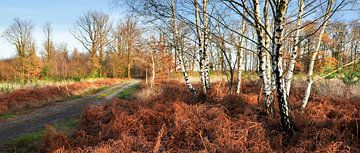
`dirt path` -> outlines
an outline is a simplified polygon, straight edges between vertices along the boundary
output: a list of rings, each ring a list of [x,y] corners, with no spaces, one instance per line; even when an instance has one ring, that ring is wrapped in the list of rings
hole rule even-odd
[[[99,93],[89,96],[83,97],[73,100],[58,103],[37,109],[31,112],[32,113],[23,114],[7,120],[0,120],[0,144],[3,144],[19,136],[23,135],[27,133],[33,132],[47,124],[53,124],[64,119],[74,117],[78,117],[85,108],[90,105],[97,104],[105,103],[109,101],[113,98],[118,94],[129,87],[140,82],[140,80],[137,80],[126,83],[121,83]]]

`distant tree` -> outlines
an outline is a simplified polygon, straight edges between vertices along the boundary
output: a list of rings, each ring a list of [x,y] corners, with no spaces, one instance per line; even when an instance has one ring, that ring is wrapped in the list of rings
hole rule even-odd
[[[139,26],[138,23],[133,17],[130,16],[126,18],[123,23],[120,23],[117,28],[117,29],[121,35],[118,36],[120,36],[119,40],[121,40],[121,42],[119,48],[123,48],[121,50],[124,54],[126,58],[127,64],[127,77],[130,78],[131,78],[131,74],[132,58],[133,55],[137,50],[138,45],[141,37],[142,31]]]
[[[76,22],[74,29],[71,31],[74,37],[83,45],[85,49],[89,52],[90,56],[89,62],[91,67],[91,75],[94,76],[99,76],[100,72],[100,67],[99,63],[100,63],[98,56],[98,52],[101,60],[103,57],[103,49],[105,42],[105,36],[109,31],[109,19],[108,15],[102,12],[94,11],[89,11],[82,16],[79,17],[79,18]]]
[[[104,55],[105,55],[104,51],[106,46],[108,43],[108,39],[107,39],[111,29],[111,25],[109,17],[107,14],[99,13],[97,17],[95,18],[96,22],[96,28],[99,32],[99,54],[99,73],[101,77],[104,74],[103,69],[104,63],[103,65],[104,59]]]
[[[16,47],[17,54],[19,61],[19,71],[21,75],[21,79],[24,79],[25,75],[25,67],[24,69],[25,63],[25,58],[30,49],[33,42],[32,36],[33,28],[33,24],[29,21],[22,20],[18,18],[14,18],[14,23],[7,28],[3,34],[3,37],[5,37],[7,41]]]
[[[43,70],[45,76],[48,76],[49,71],[52,69],[52,58],[54,49],[54,45],[52,40],[52,36],[53,30],[50,22],[48,22],[43,25],[42,29],[45,36],[44,48],[45,52],[45,62],[46,64]]]

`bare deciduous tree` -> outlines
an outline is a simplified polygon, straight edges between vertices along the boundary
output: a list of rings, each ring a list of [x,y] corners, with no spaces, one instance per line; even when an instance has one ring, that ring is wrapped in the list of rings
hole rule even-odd
[[[52,40],[53,30],[50,22],[48,22],[43,25],[42,29],[45,36],[44,49],[45,49],[46,59],[46,73],[51,69],[52,65],[52,62],[51,64],[54,48],[54,44]],[[47,74],[44,75],[49,75]]]
[[[33,24],[29,21],[22,20],[18,18],[14,18],[14,23],[7,28],[3,34],[3,37],[5,37],[9,43],[10,43],[15,46],[20,63],[20,71],[22,79],[24,78],[25,69],[24,68],[24,61],[30,49],[33,42],[32,36],[33,28]]]
[[[99,57],[103,59],[103,46],[105,43],[105,36],[107,32],[108,34],[109,24],[109,18],[107,14],[101,12],[95,11],[89,11],[79,18],[76,22],[74,29],[71,31],[73,35],[84,47],[89,53],[90,55],[90,60],[91,71],[92,75],[94,75],[98,76],[100,72],[100,67],[99,62],[100,62],[97,54],[98,54],[99,51]]]

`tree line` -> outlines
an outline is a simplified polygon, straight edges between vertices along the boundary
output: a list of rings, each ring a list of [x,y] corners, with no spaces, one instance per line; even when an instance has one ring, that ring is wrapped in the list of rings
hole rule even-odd
[[[129,16],[115,23],[111,21],[109,15],[100,11],[88,11],[78,18],[73,27],[70,31],[72,35],[83,47],[86,51],[82,51],[76,48],[69,49],[65,43],[58,43],[54,42],[54,30],[50,22],[43,24],[42,29],[45,39],[38,52],[33,33],[34,31],[34,24],[30,21],[23,20],[19,18],[14,19],[14,22],[2,33],[2,37],[16,48],[16,57],[0,61],[0,81],[28,81],[40,79],[67,79],[72,78],[79,79],[89,77],[126,77],[131,78],[133,74],[136,77],[144,77],[148,71],[150,77],[152,64],[157,64],[159,73],[166,72],[172,67],[170,54],[168,50],[166,37],[157,31],[149,38],[144,37],[145,30],[142,29],[140,24],[133,16]],[[36,54],[40,51],[40,55]]]

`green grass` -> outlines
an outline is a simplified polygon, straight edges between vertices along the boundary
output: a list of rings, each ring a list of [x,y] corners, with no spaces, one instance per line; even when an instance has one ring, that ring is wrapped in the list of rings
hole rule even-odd
[[[137,90],[140,88],[140,84],[135,84],[131,86],[130,86],[121,92],[117,95],[118,98],[129,99],[133,98],[132,97],[132,94]]]
[[[119,87],[117,88],[115,88],[111,90],[101,94],[98,96],[96,97],[99,98],[103,98],[108,96],[119,89]]]
[[[44,132],[44,129],[42,129],[35,132],[26,134],[17,138],[16,138],[6,145],[7,149],[3,151],[6,152],[13,152],[26,153],[39,152],[39,148],[38,147],[40,144],[41,139]]]
[[[0,119],[8,119],[14,117],[15,115],[11,113],[3,113],[5,114],[0,114]]]
[[[85,95],[90,95],[95,94],[99,92],[103,91],[110,88],[112,86],[105,86],[100,88],[94,89],[93,89],[89,91],[86,92]]]
[[[26,153],[39,152],[39,146],[41,145],[41,141],[45,131],[44,127],[34,132],[26,134],[22,136],[16,138],[9,142],[6,146],[6,150],[0,150],[0,152],[11,152]],[[53,126],[56,130],[64,133],[68,135],[71,135],[74,130],[79,124],[79,119],[77,118],[68,118],[70,119],[65,119],[54,124],[53,125]]]
[[[70,119],[66,119],[58,122],[53,125],[56,130],[61,131],[68,135],[71,135],[73,131],[79,124],[79,119],[77,118],[68,118]]]

